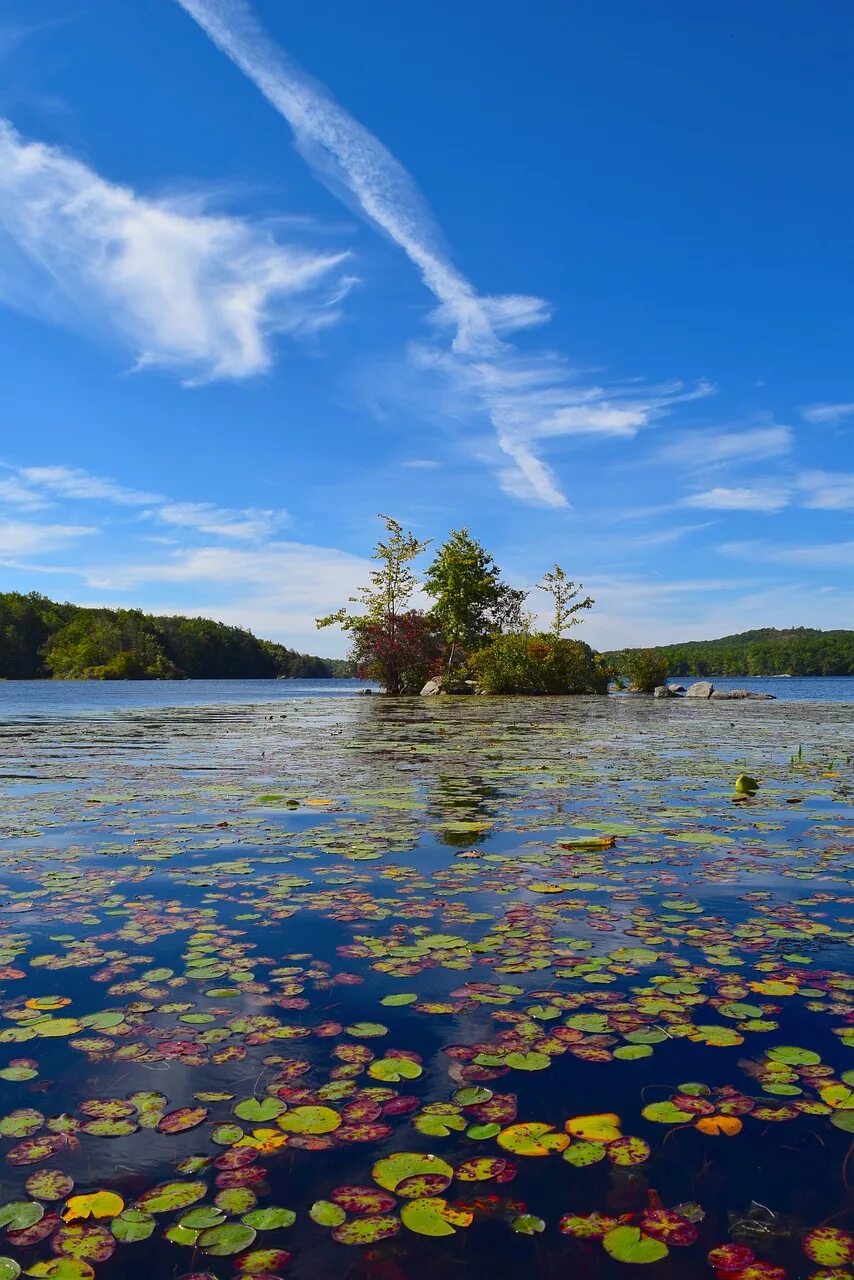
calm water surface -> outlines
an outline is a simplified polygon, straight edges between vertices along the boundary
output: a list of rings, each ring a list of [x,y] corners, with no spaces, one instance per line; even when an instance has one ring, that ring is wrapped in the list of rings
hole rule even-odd
[[[0,1219],[0,1276],[52,1275],[52,1257],[76,1259],[67,1280],[280,1277],[380,1280],[587,1278],[713,1279],[708,1250],[737,1243],[762,1263],[750,1280],[805,1280],[817,1272],[815,1227],[848,1232],[854,1013],[850,707],[841,701],[673,704],[636,699],[401,699],[341,697],[337,680],[309,696],[293,682],[3,686],[0,731]],[[75,1194],[117,1194],[101,1220],[75,1220]],[[621,1222],[654,1258],[642,1270],[611,1255],[628,1246]],[[745,769],[760,781],[755,798],[735,801],[734,778]],[[835,1257],[846,1255],[848,1236],[830,1234]]]
[[[129,681],[0,681],[0,720],[48,716],[87,715],[129,710],[289,701],[311,697],[343,697],[378,689],[377,684],[353,679],[326,679],[322,680],[245,680]],[[776,678],[744,678],[713,678],[714,686],[720,690],[739,688],[771,693],[778,699],[788,701],[854,702],[854,677]],[[692,683],[689,676],[677,681],[686,685]]]

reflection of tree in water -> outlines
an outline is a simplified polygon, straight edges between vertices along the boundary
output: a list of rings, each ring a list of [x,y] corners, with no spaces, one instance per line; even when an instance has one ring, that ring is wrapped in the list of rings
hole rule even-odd
[[[439,822],[466,824],[491,823],[498,810],[502,792],[478,774],[463,775],[440,773],[430,791],[429,812]],[[452,825],[441,829],[438,833],[442,842],[453,847],[465,847],[475,839],[482,840],[487,836],[487,830],[456,830]]]

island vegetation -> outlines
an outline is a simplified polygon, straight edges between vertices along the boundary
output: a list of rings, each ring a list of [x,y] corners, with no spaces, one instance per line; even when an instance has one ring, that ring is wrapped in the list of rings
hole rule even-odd
[[[534,631],[532,615],[525,610],[527,593],[506,583],[493,557],[465,528],[452,531],[428,565],[422,585],[413,571],[413,562],[427,550],[431,540],[420,540],[391,517],[383,516],[386,532],[372,554],[378,566],[368,583],[349,602],[360,607],[354,614],[346,606],[318,620],[318,627],[338,624],[352,635],[352,657],[360,674],[380,682],[389,695],[417,694],[432,678],[436,691],[467,693],[474,689],[487,694],[541,694],[606,693],[611,673],[589,646],[564,635],[595,602],[556,565],[537,586],[552,598],[553,618],[549,631]],[[413,599],[421,586],[434,603],[426,609],[413,608]]]
[[[353,674],[350,662],[304,655],[277,643],[256,638],[250,631],[204,618],[148,615],[137,609],[90,608],[52,601],[39,593],[0,593],[0,677],[7,679],[247,679],[281,677],[319,678]]]
[[[661,646],[650,650],[629,649],[603,654],[605,660],[623,675],[631,677],[631,667],[641,658],[648,663],[648,655],[655,655],[670,676],[854,676],[854,630],[824,631],[802,627],[787,629],[769,628],[749,631],[716,639]]]

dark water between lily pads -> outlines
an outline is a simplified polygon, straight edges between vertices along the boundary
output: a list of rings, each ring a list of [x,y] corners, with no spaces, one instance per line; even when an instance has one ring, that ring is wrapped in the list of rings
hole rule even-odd
[[[2,688],[0,724],[0,988],[0,1277],[183,1277],[345,1277],[357,1280],[541,1277],[713,1277],[749,1280],[848,1276],[854,1094],[854,921],[850,706],[841,701],[678,705],[633,699],[459,700],[305,697],[267,704],[67,706],[23,720]],[[744,769],[761,782],[755,798],[735,801],[733,780]]]

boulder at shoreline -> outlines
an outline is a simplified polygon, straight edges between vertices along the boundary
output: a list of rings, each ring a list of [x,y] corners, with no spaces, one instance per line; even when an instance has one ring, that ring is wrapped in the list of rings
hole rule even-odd
[[[711,698],[714,692],[714,686],[711,682],[705,681],[700,681],[689,686],[685,694],[686,698],[694,698],[707,699]]]

